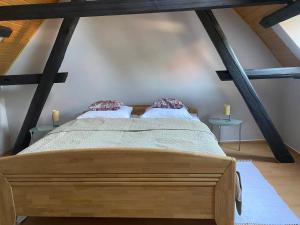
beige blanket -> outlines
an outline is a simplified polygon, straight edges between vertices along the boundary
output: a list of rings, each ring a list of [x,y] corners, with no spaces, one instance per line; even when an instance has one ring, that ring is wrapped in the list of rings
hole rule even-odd
[[[69,150],[76,150],[91,148],[132,147],[141,148],[166,149],[191,152],[191,151],[225,156],[225,154],[219,146],[215,137],[204,123],[197,121],[177,119],[142,119],[135,118],[131,119],[86,119],[74,120],[65,124],[49,133],[48,135],[21,152],[19,154],[31,153],[48,151]],[[241,201],[241,189],[237,188],[236,191],[237,204],[240,213]],[[236,186],[239,187],[239,181]]]
[[[65,124],[49,133],[48,135],[24,150],[19,154],[38,152],[76,149],[97,148],[128,147],[162,149],[172,149],[180,151],[194,151],[225,156],[225,154],[219,146],[214,136],[206,125],[200,121],[196,121],[177,119],[141,119],[137,118],[127,119],[86,119],[74,120]]]

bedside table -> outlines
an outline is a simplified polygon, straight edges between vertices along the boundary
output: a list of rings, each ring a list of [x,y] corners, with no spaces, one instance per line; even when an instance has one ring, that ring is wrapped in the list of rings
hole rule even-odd
[[[221,138],[221,130],[222,126],[239,126],[239,142],[238,151],[240,151],[241,147],[241,134],[243,121],[242,120],[232,119],[228,119],[212,118],[208,120],[208,121],[211,126],[211,131],[213,132],[215,126],[219,127],[219,136],[218,141],[220,144]]]
[[[29,130],[31,137],[32,138],[35,133],[44,133],[49,132],[53,130],[59,126],[47,125],[43,125],[45,126],[40,126],[34,127]]]

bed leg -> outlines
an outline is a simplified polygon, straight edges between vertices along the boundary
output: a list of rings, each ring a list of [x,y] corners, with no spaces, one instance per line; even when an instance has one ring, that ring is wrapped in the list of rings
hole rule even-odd
[[[13,198],[12,189],[10,185],[7,181],[3,176],[4,175],[0,174],[0,225],[15,225],[16,223],[16,215],[14,203]]]
[[[234,159],[226,169],[223,175],[219,181],[218,182],[215,188],[215,220],[217,225],[234,225],[234,221],[235,199],[235,160]]]

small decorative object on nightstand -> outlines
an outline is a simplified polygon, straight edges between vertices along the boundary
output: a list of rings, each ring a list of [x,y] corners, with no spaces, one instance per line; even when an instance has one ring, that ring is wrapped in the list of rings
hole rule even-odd
[[[224,115],[227,116],[228,116],[228,120],[231,120],[231,106],[229,104],[225,104],[224,107]]]
[[[219,136],[218,140],[220,144],[221,138],[221,130],[222,126],[239,126],[239,144],[238,149],[240,152],[241,146],[241,133],[243,121],[235,119],[224,119],[216,118],[212,118],[207,121],[209,122],[211,126],[211,130],[213,131],[214,127],[215,126],[219,127]]]
[[[53,125],[54,127],[58,127],[59,125],[60,116],[60,112],[57,110],[53,110],[52,113],[52,117]]]

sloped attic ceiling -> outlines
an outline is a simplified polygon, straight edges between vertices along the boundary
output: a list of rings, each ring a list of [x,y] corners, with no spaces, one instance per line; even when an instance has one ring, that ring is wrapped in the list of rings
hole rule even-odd
[[[257,34],[271,51],[273,54],[281,64],[283,66],[289,67],[296,66],[300,66],[300,62],[299,60],[284,42],[272,28],[267,29],[262,27],[259,23],[262,18],[283,7],[282,5],[268,5],[264,6],[257,6],[249,7],[235,8],[236,11],[244,20]]]
[[[300,62],[280,38],[272,28],[266,29],[261,26],[259,22],[263,17],[279,9],[283,5],[269,5],[267,6],[258,6],[237,8],[236,11],[249,25],[258,35],[272,52],[279,62],[284,66],[299,66]],[[8,21],[0,22],[0,25],[10,27],[13,31],[12,35],[8,38],[4,39],[0,43],[0,75],[5,74],[32,37],[42,23],[42,20],[32,20],[30,21]],[[31,4],[44,3],[58,2],[58,0],[0,0],[0,6],[5,5]]]
[[[0,75],[4,75],[8,70],[12,64],[37,30],[43,21],[39,20],[35,20],[29,21],[6,21],[0,22],[0,25],[10,27],[13,31],[10,37],[2,40],[0,43]],[[57,2],[57,0],[0,0],[0,6],[7,5],[29,4],[46,3]]]

